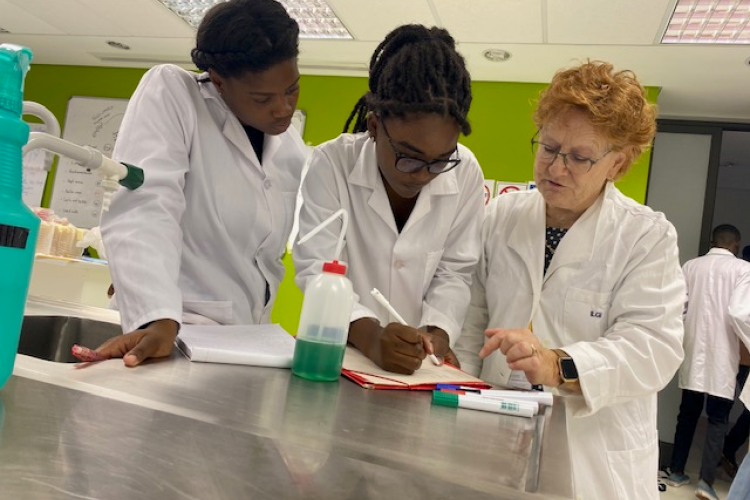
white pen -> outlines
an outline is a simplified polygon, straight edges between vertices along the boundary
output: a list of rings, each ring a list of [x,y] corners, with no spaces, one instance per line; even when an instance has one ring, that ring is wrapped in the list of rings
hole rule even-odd
[[[373,288],[370,293],[375,299],[378,302],[387,309],[390,314],[400,323],[408,326],[408,324],[393,307],[377,288]],[[442,365],[442,361],[434,354],[428,354],[428,356],[434,365],[438,366]]]

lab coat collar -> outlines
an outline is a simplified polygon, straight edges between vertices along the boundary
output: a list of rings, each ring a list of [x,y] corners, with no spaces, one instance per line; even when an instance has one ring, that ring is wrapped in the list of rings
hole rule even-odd
[[[375,141],[367,137],[353,168],[347,179],[352,184],[367,188],[373,191],[368,201],[369,206],[389,225],[393,231],[397,232],[392,211],[376,159]],[[414,209],[401,233],[407,231],[430,212],[433,196],[455,195],[459,193],[456,168],[435,178],[421,190]]]
[[[514,224],[510,231],[508,239],[508,247],[516,252],[530,274],[530,279],[533,296],[532,318],[536,309],[541,296],[541,291],[543,276],[545,229],[545,201],[540,191],[536,190],[528,194],[524,193],[519,195],[529,197],[523,205],[519,207],[521,212],[518,217],[514,217]]]
[[[734,258],[738,258],[732,252],[726,249],[717,247],[712,247],[707,253],[706,255],[715,255],[730,256]]]
[[[560,243],[551,262],[546,274],[544,274],[544,258],[546,235],[546,203],[540,191],[530,193],[528,202],[521,209],[526,211],[526,215],[516,218],[508,239],[508,246],[518,254],[529,270],[534,298],[535,309],[540,297],[543,282],[551,277],[556,269],[578,262],[592,260],[595,243],[599,230],[601,209],[606,199],[613,195],[614,185],[608,182],[604,191],[591,207],[587,209],[568,231]]]
[[[544,279],[548,279],[558,268],[580,262],[592,260],[600,223],[602,206],[612,193],[615,185],[611,182],[607,182],[604,190],[591,206],[581,215],[562,238],[548,269]]]
[[[215,86],[212,82],[207,82],[203,83],[198,83],[201,94],[207,101],[211,100],[214,104],[221,111],[218,124],[222,129],[223,135],[257,168],[262,170],[261,163],[258,158],[241,123],[228,107]],[[270,136],[264,133],[264,139],[263,156],[270,159],[279,147],[280,141],[278,137]],[[208,78],[208,73],[204,72],[196,77],[197,80]]]
[[[209,79],[209,72],[203,72],[203,73],[195,75],[196,81],[199,88],[200,92],[204,99],[215,99],[219,101],[221,106],[225,108],[226,107],[218,92],[215,86],[210,80],[205,82],[201,83],[201,81]]]

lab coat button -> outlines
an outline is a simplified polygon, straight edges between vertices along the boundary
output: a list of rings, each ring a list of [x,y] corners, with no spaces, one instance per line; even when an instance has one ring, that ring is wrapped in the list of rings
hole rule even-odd
[[[272,182],[270,180],[266,180],[264,183],[264,188],[266,189],[270,189],[272,185]]]
[[[394,266],[395,269],[401,269],[406,266],[405,265],[403,261],[395,261]]]

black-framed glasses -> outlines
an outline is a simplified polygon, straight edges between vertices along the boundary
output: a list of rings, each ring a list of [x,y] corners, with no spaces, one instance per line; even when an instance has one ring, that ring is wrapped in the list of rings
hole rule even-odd
[[[557,156],[561,157],[564,165],[572,174],[586,174],[600,161],[612,151],[611,149],[606,152],[598,158],[594,159],[579,155],[573,152],[561,153],[559,147],[549,145],[535,139],[537,134],[531,140],[532,151],[537,158],[549,166],[556,160]]]
[[[395,146],[391,137],[386,128],[383,120],[379,119],[395,157],[395,168],[400,172],[409,174],[418,172],[426,167],[431,174],[441,174],[449,171],[456,167],[462,161],[458,157],[446,159],[436,159],[431,161],[427,161],[409,156],[398,151]],[[458,146],[453,154],[457,155]]]

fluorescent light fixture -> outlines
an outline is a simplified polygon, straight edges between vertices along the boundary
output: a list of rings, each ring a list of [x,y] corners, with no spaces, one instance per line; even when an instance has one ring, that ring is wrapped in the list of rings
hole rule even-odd
[[[661,41],[665,44],[750,44],[750,0],[678,0],[671,18],[669,21]]]
[[[289,13],[299,24],[301,38],[328,39],[352,39],[351,35],[325,0],[279,0]],[[226,0],[158,0],[193,27],[197,28],[206,12],[215,5]]]

